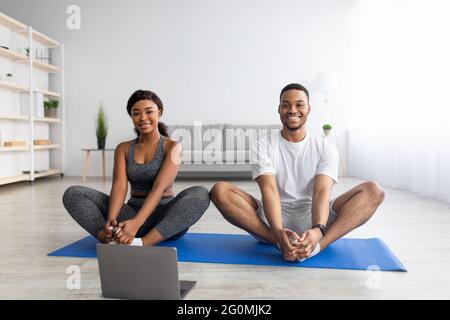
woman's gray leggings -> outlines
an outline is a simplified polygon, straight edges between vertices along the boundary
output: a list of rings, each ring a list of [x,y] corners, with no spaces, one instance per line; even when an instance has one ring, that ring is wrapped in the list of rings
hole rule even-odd
[[[209,193],[206,188],[199,186],[194,186],[181,191],[176,197],[162,198],[157,207],[137,232],[136,237],[142,237],[154,228],[160,233],[164,240],[172,240],[183,236],[191,226],[199,220],[209,206]],[[63,196],[63,203],[68,212],[78,224],[95,237],[103,228],[106,222],[108,213],[109,201],[110,197],[106,194],[91,188],[80,186],[71,186],[65,192]],[[119,222],[134,218],[145,200],[144,198],[130,198],[128,202],[123,205],[117,218],[118,223]]]

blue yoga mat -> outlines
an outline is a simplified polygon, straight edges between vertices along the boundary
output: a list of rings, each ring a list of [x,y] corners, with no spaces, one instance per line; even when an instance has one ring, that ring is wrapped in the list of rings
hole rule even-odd
[[[216,263],[297,267],[343,269],[395,271],[408,271],[381,239],[377,238],[365,239],[357,239],[343,238],[336,241],[319,254],[302,262],[291,262],[283,260],[280,253],[274,246],[261,243],[248,235],[196,233],[188,233],[178,240],[162,242],[159,246],[170,247],[177,247],[178,261],[183,262]],[[50,256],[91,257],[96,258],[96,245],[98,241],[93,236],[89,236],[48,254]]]

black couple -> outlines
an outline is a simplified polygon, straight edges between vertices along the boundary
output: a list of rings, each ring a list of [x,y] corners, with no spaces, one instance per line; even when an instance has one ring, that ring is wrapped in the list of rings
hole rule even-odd
[[[283,129],[275,134],[261,138],[256,142],[251,151],[252,178],[258,185],[263,198],[257,199],[230,183],[223,181],[216,183],[210,191],[200,186],[189,187],[175,195],[172,187],[181,162],[181,144],[169,138],[166,125],[160,122],[164,108],[161,99],[152,91],[138,90],[129,98],[126,108],[138,138],[120,143],[115,150],[112,188],[109,195],[84,186],[73,186],[67,189],[63,197],[64,206],[76,222],[101,242],[140,246],[151,246],[165,240],[172,240],[182,237],[201,217],[207,209],[211,200],[226,220],[247,232],[258,240],[276,246],[285,260],[292,261],[310,258],[326,248],[331,243],[368,221],[384,199],[384,193],[376,182],[366,182],[358,185],[335,198],[330,200],[331,189],[338,180],[339,155],[335,146],[322,137],[315,136],[305,128],[311,109],[308,90],[300,84],[292,83],[282,88],[279,99],[278,112]],[[129,183],[131,187],[130,198],[125,202]]]

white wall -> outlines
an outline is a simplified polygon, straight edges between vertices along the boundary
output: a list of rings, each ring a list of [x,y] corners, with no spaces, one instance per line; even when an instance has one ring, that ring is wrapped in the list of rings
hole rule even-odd
[[[450,45],[448,38],[450,27],[448,16],[450,9],[450,2],[443,0],[380,0],[376,1],[366,0],[359,0],[354,7],[355,23],[359,27],[354,34],[349,57],[352,61],[348,69],[351,79],[347,84],[353,89],[348,101],[352,107],[350,115],[351,128],[361,129],[370,126],[374,128],[379,127],[426,128],[447,126],[450,115],[450,105],[447,95],[450,78]]]
[[[239,0],[168,0],[149,1],[145,0],[116,1],[106,0],[0,0],[1,11],[65,43],[66,83],[66,175],[81,175],[83,155],[80,148],[96,146],[94,120],[100,99],[104,103],[111,127],[106,147],[113,147],[122,141],[133,137],[132,125],[125,110],[126,100],[134,90],[141,88],[154,90],[162,99],[166,107],[163,121],[170,124],[190,123],[201,120],[205,123],[278,123],[276,108],[280,89],[289,82],[301,82],[312,90],[310,129],[318,131],[322,98],[314,93],[314,79],[318,71],[336,72],[339,76],[341,91],[334,101],[335,117],[334,124],[340,135],[347,126],[349,47],[352,41],[355,1],[311,0],[285,0],[279,1]],[[81,7],[81,30],[66,29],[66,8],[73,3]],[[100,160],[93,158],[91,165],[90,175],[101,175]],[[112,156],[107,170],[111,172]]]

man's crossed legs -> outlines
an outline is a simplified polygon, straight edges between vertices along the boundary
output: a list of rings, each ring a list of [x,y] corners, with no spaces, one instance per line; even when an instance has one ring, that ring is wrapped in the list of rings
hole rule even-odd
[[[372,216],[384,199],[384,193],[380,186],[375,182],[370,181],[360,184],[344,193],[336,198],[332,205],[332,211],[337,214],[334,220],[327,228],[325,236],[321,239],[319,243],[321,250],[325,249],[328,245],[367,222]],[[250,233],[267,242],[277,245],[277,241],[273,235],[268,225],[260,219],[257,213],[258,207],[258,203],[252,196],[233,185],[227,182],[222,181],[215,184],[210,192],[210,198],[226,220],[232,224]]]

